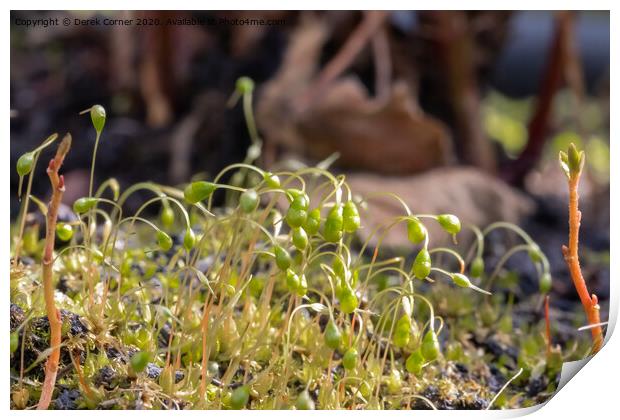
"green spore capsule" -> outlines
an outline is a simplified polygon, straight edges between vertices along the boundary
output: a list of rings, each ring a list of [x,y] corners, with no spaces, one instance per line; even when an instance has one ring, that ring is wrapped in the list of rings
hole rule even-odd
[[[303,251],[308,245],[308,237],[306,231],[302,227],[298,227],[293,229],[292,234],[292,240],[293,244],[298,251]]]
[[[148,352],[141,351],[133,354],[130,359],[130,365],[132,369],[135,373],[143,372],[150,360],[150,356]]]
[[[434,330],[429,330],[423,338],[421,346],[421,353],[425,360],[430,362],[436,360],[440,354],[440,350],[439,343],[437,335]]]
[[[545,294],[550,292],[552,285],[552,278],[549,272],[544,272],[541,276],[539,280],[539,289],[541,293]]]
[[[169,207],[163,207],[160,217],[163,226],[167,228],[171,228],[173,226],[175,219],[174,211]]]
[[[454,235],[460,232],[461,228],[461,223],[457,216],[449,214],[444,214],[437,216],[437,221],[447,233]]]
[[[470,276],[473,278],[480,278],[484,273],[485,266],[483,258],[479,257],[477,257],[472,261],[470,269]]]
[[[312,236],[317,234],[320,228],[321,220],[320,208],[316,208],[307,213],[307,217],[304,223],[303,222],[303,227],[307,234]]]
[[[16,169],[19,176],[22,177],[29,174],[32,170],[34,159],[34,153],[30,152],[22,154],[18,160],[16,165]]]
[[[188,228],[185,233],[184,237],[183,242],[185,249],[189,251],[189,250],[193,249],[194,246],[196,241],[196,237],[194,231],[190,228]]]
[[[532,244],[529,248],[528,250],[528,254],[530,258],[533,263],[539,263],[542,261],[543,257],[542,251],[540,249],[537,244]]]
[[[17,350],[19,342],[18,332],[16,331],[17,332],[12,332],[10,335],[10,353],[12,354]]]
[[[185,188],[184,193],[184,198],[187,202],[191,204],[195,204],[201,201],[206,199],[215,191],[216,187],[213,183],[205,181],[197,181],[191,183]]]
[[[347,201],[343,207],[343,229],[345,232],[352,233],[356,232],[359,228],[361,223],[359,212],[357,207],[353,201]]]
[[[93,208],[97,204],[97,199],[90,197],[83,197],[78,199],[74,202],[73,207],[74,212],[78,214],[82,214],[87,212]]]
[[[295,408],[299,410],[314,410],[315,408],[315,404],[308,391],[304,389],[298,396],[295,403]]]
[[[342,361],[343,359],[343,367],[348,370],[351,370],[355,368],[357,364],[358,358],[358,351],[354,348],[352,347],[347,350],[344,355]]]
[[[284,271],[290,267],[292,261],[290,255],[282,246],[276,245],[274,247],[274,251],[276,264],[278,268]]]
[[[329,212],[324,225],[323,234],[326,241],[331,242],[336,242],[340,241],[343,235],[343,211],[342,206],[337,204]]]
[[[297,293],[297,292],[301,285],[300,277],[293,271],[290,268],[286,270],[286,283],[288,288],[291,293]]]
[[[414,217],[407,220],[407,234],[409,241],[414,244],[418,244],[425,240],[427,236],[427,231],[425,227],[418,218]]]
[[[58,223],[56,227],[56,234],[59,239],[65,242],[70,240],[73,236],[73,229],[71,225],[66,223]]]
[[[307,279],[304,273],[299,278],[299,286],[298,286],[296,291],[297,295],[301,297],[305,295],[307,292],[308,286]]]
[[[424,357],[419,349],[411,354],[406,360],[406,364],[405,366],[408,372],[415,375],[419,375],[422,370],[422,366],[424,362]]]
[[[289,200],[291,204],[297,207],[301,207],[307,209],[309,205],[309,198],[306,192],[302,190],[294,188],[290,188],[286,190],[286,195]],[[296,198],[298,201],[294,204]]]
[[[254,81],[248,77],[244,76],[239,78],[238,78],[236,82],[236,90],[241,94],[247,94],[251,93],[254,89]]]
[[[285,217],[287,224],[292,228],[297,228],[302,226],[305,222],[307,218],[307,209],[297,206],[293,206],[292,203],[289,208]]]
[[[239,203],[241,208],[244,213],[248,214],[253,212],[258,207],[259,199],[258,193],[253,189],[248,189],[241,194]]]
[[[157,243],[161,250],[166,251],[170,250],[173,246],[173,242],[171,238],[168,234],[161,230],[157,232]]]
[[[106,121],[106,112],[104,107],[100,105],[93,105],[90,110],[90,114],[92,123],[97,133],[101,133],[105,125]]]
[[[244,408],[247,404],[249,400],[249,387],[245,385],[238,388],[233,391],[230,400],[231,408],[235,410],[239,410]]]
[[[422,248],[417,255],[414,261],[413,268],[413,273],[418,279],[423,280],[430,274],[431,268],[431,259],[430,254],[426,248]]]
[[[339,329],[333,320],[330,320],[325,329],[324,338],[327,346],[332,349],[336,349],[340,346],[342,335]]]
[[[278,176],[270,172],[264,172],[263,175],[263,179],[265,183],[269,188],[276,189],[280,188],[281,184],[280,180]]]
[[[359,302],[354,290],[350,286],[346,285],[346,286],[342,288],[339,296],[340,304],[340,308],[343,313],[349,314],[355,311],[358,306]]]
[[[458,273],[452,273],[451,276],[452,280],[457,286],[465,288],[470,288],[472,285],[471,281],[464,274]]]
[[[411,326],[411,319],[409,315],[405,314],[397,321],[394,331],[393,336],[393,342],[395,346],[402,348],[408,345],[411,336],[410,332]]]

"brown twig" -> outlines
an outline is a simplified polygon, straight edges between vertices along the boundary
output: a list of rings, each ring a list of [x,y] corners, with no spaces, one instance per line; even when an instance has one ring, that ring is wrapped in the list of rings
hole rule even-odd
[[[563,244],[562,251],[567,264],[574,284],[586,313],[589,324],[592,326],[591,331],[593,342],[592,354],[596,354],[602,346],[603,340],[602,329],[600,325],[600,318],[598,300],[597,295],[589,293],[586,283],[581,271],[578,253],[579,231],[581,220],[581,213],[578,207],[579,196],[578,193],[578,186],[583,166],[585,162],[585,156],[584,152],[578,152],[574,145],[570,144],[568,154],[560,153],[560,161],[568,177],[569,193],[569,243],[568,247]]]
[[[569,55],[574,48],[571,44],[574,40],[571,34],[574,30],[574,12],[559,12],[556,18],[556,26],[554,38],[549,48],[549,55],[544,74],[541,81],[535,110],[528,126],[528,140],[525,147],[517,159],[503,171],[502,175],[505,180],[516,185],[522,184],[525,177],[538,162],[542,154],[549,127],[555,95],[562,85],[565,78],[567,64],[569,59]]]
[[[389,14],[385,11],[369,11],[364,14],[362,22],[358,25],[335,56],[330,60],[317,77],[308,87],[302,95],[299,100],[296,107],[298,112],[302,112],[309,107],[316,98],[323,92],[325,88],[339,76],[349,67],[355,58],[367,44],[375,34],[382,26],[384,21]]]
[[[71,135],[67,134],[60,144],[54,158],[50,160],[47,171],[52,187],[52,197],[49,204],[46,222],[46,233],[42,272],[46,310],[50,328],[50,346],[52,350],[45,365],[45,377],[37,409],[47,409],[50,404],[56,380],[60,355],[61,335],[61,316],[55,305],[54,296],[53,273],[53,257],[57,217],[62,197],[65,191],[64,178],[58,172],[71,146]]]

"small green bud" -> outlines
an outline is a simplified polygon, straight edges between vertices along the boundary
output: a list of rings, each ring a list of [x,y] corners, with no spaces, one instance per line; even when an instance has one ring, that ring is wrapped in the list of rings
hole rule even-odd
[[[22,177],[30,173],[32,169],[34,160],[34,153],[30,152],[22,154],[18,160],[16,165],[17,173]]]
[[[297,397],[295,405],[296,409],[301,410],[314,410],[315,408],[315,404],[308,391],[304,390]]]
[[[324,333],[325,342],[328,347],[332,349],[336,349],[340,346],[342,335],[339,329],[332,319],[330,320],[325,329],[325,335]]]
[[[291,257],[289,253],[285,249],[278,245],[274,246],[274,251],[276,264],[282,271],[286,270],[290,267],[291,263]]]
[[[352,233],[356,232],[360,226],[361,222],[359,212],[356,205],[353,201],[347,201],[343,207],[343,229],[345,232]]]
[[[276,189],[280,188],[281,185],[280,180],[278,176],[273,174],[270,172],[264,172],[263,175],[263,179],[265,183],[269,188]]]
[[[331,242],[338,242],[342,238],[343,232],[343,210],[341,205],[335,205],[329,212],[324,225],[323,235],[324,235],[326,241]]]
[[[251,93],[254,89],[254,84],[253,80],[248,77],[243,77],[237,78],[236,85],[236,90],[241,94],[246,94]]]
[[[195,204],[201,201],[206,199],[215,191],[216,187],[213,183],[205,181],[198,181],[191,183],[185,188],[184,193],[184,197],[187,202],[191,204]]]
[[[16,350],[17,350],[19,342],[19,338],[18,333],[17,331],[10,333],[10,351],[12,355]]]
[[[408,372],[415,375],[419,375],[422,370],[422,366],[424,362],[424,357],[419,349],[415,350],[406,360],[406,364],[405,366]]]
[[[465,288],[470,288],[472,285],[471,281],[464,274],[458,273],[452,273],[451,276],[452,280],[457,286]]]
[[[354,348],[353,347],[348,349],[345,353],[343,357],[343,367],[348,370],[351,370],[355,368],[357,364],[358,358],[358,351]]]
[[[583,167],[584,160],[585,155],[583,151],[578,151],[575,145],[572,142],[569,146],[567,156],[568,166],[571,174],[579,174]]]
[[[131,357],[130,361],[130,365],[132,369],[135,373],[139,373],[143,371],[146,367],[150,360],[150,356],[148,352],[141,351],[134,353]]]
[[[248,189],[242,193],[240,197],[240,206],[243,212],[247,214],[252,213],[257,208],[259,201],[259,197],[257,193],[254,189]]]
[[[99,105],[93,105],[90,110],[90,114],[92,122],[96,132],[100,133],[103,129],[106,122],[106,112],[103,106]]]
[[[431,259],[430,254],[426,248],[422,248],[417,255],[414,261],[413,268],[413,273],[418,279],[423,280],[430,274],[431,268]]]
[[[427,236],[427,231],[425,227],[418,218],[413,218],[407,219],[407,233],[409,241],[414,244],[418,244],[425,240]]]
[[[171,249],[173,245],[173,242],[171,238],[168,234],[163,231],[159,230],[157,233],[157,239],[158,245],[163,251],[167,251]]]
[[[448,233],[454,235],[460,232],[461,228],[461,224],[459,219],[455,216],[450,214],[444,214],[437,216],[437,220],[444,230]]]
[[[73,234],[73,229],[71,225],[66,223],[58,223],[56,227],[56,234],[60,240],[64,241],[64,242],[68,241],[72,238]]]
[[[485,266],[484,261],[482,257],[477,257],[472,261],[470,269],[470,276],[474,278],[478,278],[482,276],[484,273]]]
[[[558,158],[561,167],[565,174],[568,179],[570,179],[571,175],[570,170],[568,164],[568,157],[566,153],[560,150],[559,155],[559,160]]]
[[[321,216],[320,209],[316,208],[311,211],[307,213],[307,218],[303,225],[304,229],[308,235],[316,235],[320,228],[321,220]]]
[[[539,289],[541,293],[545,294],[550,292],[552,285],[552,278],[549,272],[544,272],[541,276],[539,280]]]
[[[78,214],[82,214],[87,212],[93,208],[97,204],[97,199],[92,197],[83,197],[78,199],[74,202],[73,207],[74,212]]]
[[[243,409],[247,404],[249,400],[249,387],[245,385],[233,390],[230,401],[231,407],[232,409],[237,410]]]
[[[190,228],[188,228],[185,233],[183,241],[185,249],[189,251],[190,250],[194,247],[196,241],[196,237],[194,231]]]
[[[421,349],[421,353],[425,360],[429,361],[434,361],[438,357],[440,353],[440,349],[437,335],[434,330],[429,330],[425,335],[422,341]]]
[[[174,211],[169,207],[163,207],[160,217],[162,223],[164,227],[169,228],[171,228],[174,223],[175,218]]]

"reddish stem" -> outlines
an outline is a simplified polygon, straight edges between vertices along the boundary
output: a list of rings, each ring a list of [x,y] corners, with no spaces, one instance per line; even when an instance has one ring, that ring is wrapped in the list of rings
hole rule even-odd
[[[50,346],[52,350],[46,363],[45,370],[45,377],[37,409],[47,409],[50,404],[56,380],[60,356],[61,336],[61,315],[55,305],[54,296],[53,271],[53,258],[57,218],[60,205],[65,190],[63,177],[57,174],[71,145],[71,136],[67,134],[59,146],[55,157],[50,161],[47,171],[52,187],[52,197],[49,204],[46,220],[46,233],[42,272],[43,280],[45,305],[50,327]]]
[[[578,253],[579,231],[581,219],[581,213],[578,208],[578,186],[580,173],[574,173],[570,175],[569,184],[569,247],[563,246],[562,251],[570,272],[574,284],[587,316],[588,323],[595,326],[591,328],[593,343],[592,354],[597,353],[602,346],[603,340],[602,329],[600,325],[600,318],[598,302],[597,296],[589,293],[586,283],[581,271]]]

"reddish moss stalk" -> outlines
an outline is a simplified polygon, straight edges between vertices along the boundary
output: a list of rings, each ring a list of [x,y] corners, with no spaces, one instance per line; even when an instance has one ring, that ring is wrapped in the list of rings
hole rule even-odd
[[[591,332],[593,341],[592,354],[596,353],[601,349],[603,342],[603,338],[602,329],[600,325],[600,318],[598,300],[597,295],[589,293],[587,286],[582,274],[580,266],[578,253],[579,231],[581,219],[581,213],[578,208],[579,195],[578,194],[578,185],[581,173],[581,168],[584,162],[579,162],[579,158],[576,158],[578,162],[570,167],[569,180],[569,245],[561,247],[564,257],[567,264],[574,284],[586,313],[589,325],[593,325]],[[570,159],[571,150],[569,148],[569,155],[568,159]]]
[[[65,189],[63,176],[57,174],[71,145],[71,136],[67,134],[59,146],[56,155],[50,162],[47,171],[52,187],[52,197],[49,203],[46,221],[46,235],[42,269],[45,304],[50,327],[50,346],[52,350],[46,363],[45,370],[45,377],[37,409],[47,409],[50,404],[56,380],[60,355],[61,335],[61,320],[60,313],[56,307],[54,299],[53,270],[53,259],[56,225],[59,208]]]

